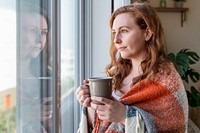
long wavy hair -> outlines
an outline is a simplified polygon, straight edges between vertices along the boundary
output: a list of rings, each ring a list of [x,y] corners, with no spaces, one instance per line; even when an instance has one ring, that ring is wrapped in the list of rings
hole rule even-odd
[[[46,38],[46,44],[44,48],[41,52],[36,58],[32,59],[30,65],[30,69],[33,75],[36,76],[50,76],[51,74],[51,47],[49,43],[49,32],[48,32],[46,36],[47,40]],[[29,8],[29,12],[31,13],[35,13],[39,14],[45,18],[47,24],[48,30],[49,31],[50,31],[50,21],[48,17],[47,13],[42,7],[32,6],[33,7]],[[39,68],[37,69],[34,68]],[[36,74],[37,73],[39,74]]]
[[[132,15],[135,19],[136,23],[142,30],[146,30],[147,26],[153,33],[151,37],[145,44],[146,54],[145,58],[141,63],[141,67],[143,72],[140,76],[133,78],[132,82],[132,86],[133,85],[139,81],[147,77],[148,75],[157,73],[159,69],[167,69],[167,65],[169,62],[166,55],[166,49],[165,44],[164,31],[160,20],[154,8],[149,5],[149,3],[143,2],[144,3],[135,2],[135,3],[125,6],[119,8],[112,13],[110,20],[110,27],[112,30],[113,23],[118,14],[128,13]],[[132,66],[131,60],[127,59],[123,59],[119,54],[114,44],[114,36],[112,36],[110,48],[110,53],[111,61],[110,63],[105,69],[107,76],[112,76],[113,78],[113,89],[115,90],[119,90],[122,86],[122,82],[126,76],[130,73]]]
[[[49,32],[48,32],[46,38],[47,36],[46,43],[46,44],[44,48],[41,52],[37,57],[32,59],[29,65],[29,69],[32,75],[38,77],[43,76],[47,76],[51,75],[51,47],[49,43]],[[50,20],[49,20],[47,12],[40,6],[27,1],[22,1],[21,5],[20,3],[21,8],[19,9],[20,13],[19,15],[22,15],[19,17],[23,17],[23,13],[34,14],[38,14],[45,18],[46,24],[47,22],[48,31],[51,31],[50,30]],[[20,18],[19,21],[21,21]],[[22,45],[21,43],[20,45]]]

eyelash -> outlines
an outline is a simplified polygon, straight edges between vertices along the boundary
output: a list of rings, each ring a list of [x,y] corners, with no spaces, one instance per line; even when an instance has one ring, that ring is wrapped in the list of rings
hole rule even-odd
[[[126,33],[129,32],[125,29],[122,29],[121,28],[120,33]],[[116,32],[112,32],[112,35],[115,36]]]
[[[115,36],[116,32],[112,32],[112,35]]]
[[[122,33],[124,33],[129,32],[127,30],[123,29],[119,31]]]
[[[37,34],[39,32],[42,34],[40,35],[46,36],[48,33],[48,31],[44,30],[38,31],[40,30],[34,28],[30,30],[32,32],[30,33]]]

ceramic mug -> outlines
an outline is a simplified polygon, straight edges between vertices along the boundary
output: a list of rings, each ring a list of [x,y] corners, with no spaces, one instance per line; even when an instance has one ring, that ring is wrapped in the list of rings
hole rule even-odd
[[[111,99],[112,91],[112,77],[92,77],[94,78],[89,78],[88,81],[89,81],[90,95],[93,96],[97,96],[106,98]],[[92,101],[93,103],[98,104],[103,104],[96,101]]]

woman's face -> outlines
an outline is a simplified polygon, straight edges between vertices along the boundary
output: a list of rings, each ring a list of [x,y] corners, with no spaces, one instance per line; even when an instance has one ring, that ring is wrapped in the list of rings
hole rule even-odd
[[[135,18],[129,14],[128,13],[125,13],[117,15],[113,22],[112,33],[114,37],[114,42],[115,46],[120,53],[121,57],[125,59],[139,59],[144,58],[145,52],[145,39],[146,33],[145,35],[145,30],[141,30],[137,24],[135,22]]]
[[[35,13],[23,13],[21,24],[22,24],[21,30],[22,34],[21,39],[21,46],[22,54],[24,58],[36,58],[44,48],[46,43],[46,39],[48,31],[48,28],[46,20],[42,15]]]

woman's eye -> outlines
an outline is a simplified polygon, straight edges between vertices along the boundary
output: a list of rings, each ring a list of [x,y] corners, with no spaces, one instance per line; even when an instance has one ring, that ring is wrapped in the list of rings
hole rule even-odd
[[[34,34],[38,33],[38,30],[36,28],[32,28],[31,27],[30,32]]]
[[[46,36],[48,32],[49,31],[43,30],[41,31],[41,35],[42,35]]]
[[[116,32],[112,32],[112,35],[115,36]]]
[[[124,33],[129,32],[127,30],[123,29],[122,28],[121,33]]]

